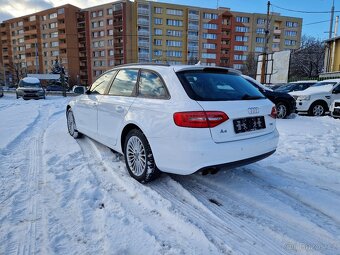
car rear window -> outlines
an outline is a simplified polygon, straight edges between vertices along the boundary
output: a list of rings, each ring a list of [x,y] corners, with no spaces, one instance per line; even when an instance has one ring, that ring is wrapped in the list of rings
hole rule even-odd
[[[237,74],[229,73],[228,71],[220,70],[191,70],[187,71],[181,71],[176,73],[189,97],[194,100],[201,101],[224,101],[243,100],[247,100],[264,99],[265,97],[253,86],[248,82],[241,76]]]
[[[313,85],[312,86],[312,87],[316,87],[328,85],[334,85],[338,82],[319,82]]]

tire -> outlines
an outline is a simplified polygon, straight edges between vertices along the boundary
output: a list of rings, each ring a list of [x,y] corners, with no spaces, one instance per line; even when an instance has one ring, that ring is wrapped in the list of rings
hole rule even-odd
[[[317,102],[313,103],[310,107],[308,111],[308,114],[311,116],[324,116],[326,111],[328,111],[328,108],[325,103],[321,102]]]
[[[287,117],[290,113],[289,114],[288,108],[284,103],[280,102],[276,105],[277,111],[277,118],[279,119],[283,119]]]
[[[18,93],[17,95],[16,93],[16,98],[19,99]]]
[[[67,111],[66,118],[67,116],[67,125],[69,134],[74,138],[77,139],[82,137],[82,135],[81,133],[77,131],[76,125],[73,113],[73,112],[70,107]]]
[[[145,136],[141,131],[137,129],[132,129],[127,135],[125,139],[124,146],[124,156],[127,169],[131,177],[142,183],[146,183],[151,181],[155,179],[161,172],[157,169],[151,148]]]

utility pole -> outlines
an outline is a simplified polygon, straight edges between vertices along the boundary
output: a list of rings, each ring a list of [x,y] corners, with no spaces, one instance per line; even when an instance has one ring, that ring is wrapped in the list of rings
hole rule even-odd
[[[267,13],[266,22],[265,39],[265,43],[263,55],[262,59],[261,76],[261,82],[262,84],[266,83],[266,78],[267,60],[268,49],[269,35],[269,23],[270,5],[271,5],[270,1],[268,1],[267,6]]]
[[[329,39],[333,38],[332,37],[333,28],[334,14],[334,8],[335,10],[334,4],[334,0],[333,0],[332,4],[331,13],[330,27],[329,34]]]

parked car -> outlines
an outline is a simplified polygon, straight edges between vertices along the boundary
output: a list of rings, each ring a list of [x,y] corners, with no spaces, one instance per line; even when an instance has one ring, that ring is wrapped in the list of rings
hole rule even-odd
[[[276,151],[279,136],[276,127],[276,109],[274,105],[235,71],[226,68],[195,66],[147,65],[136,64],[117,67],[106,72],[97,79],[86,94],[73,98],[68,105],[66,111],[68,131],[72,137],[77,138],[84,134],[118,152],[124,154],[127,170],[132,177],[143,183],[154,179],[160,171],[184,175],[191,174],[197,171],[213,167],[233,167],[248,164],[267,157]]]
[[[86,87],[84,86],[75,86],[72,88],[72,92],[78,94],[85,94],[86,91]]]
[[[51,85],[47,86],[46,90],[47,92],[56,91],[64,91],[64,87],[60,85]],[[66,92],[68,89],[69,88],[66,88]]]
[[[308,88],[318,82],[316,81],[298,81],[296,82],[292,82],[288,83],[285,85],[281,86],[278,88],[273,91],[281,92],[286,93],[287,93],[295,91],[300,91],[304,90]]]
[[[4,95],[3,88],[4,87],[0,86],[0,97],[3,97]]]
[[[255,87],[270,100],[276,105],[277,111],[277,118],[278,118],[282,119],[287,117],[292,113],[294,113],[296,108],[296,103],[294,98],[288,94],[287,93],[277,92],[272,90],[261,84],[261,83],[254,79],[248,76],[244,75],[242,76]]]
[[[26,100],[29,99],[45,99],[45,91],[42,87],[39,79],[32,77],[26,77],[22,79],[21,79],[18,84],[18,88],[16,90],[16,95],[17,99],[21,97]]]
[[[297,105],[297,111],[300,113],[307,113],[312,116],[323,116],[328,111],[332,100],[340,99],[340,79],[332,79],[328,80],[325,80],[317,83],[307,89],[303,91],[291,92],[289,93],[296,99]]]
[[[330,110],[331,116],[334,118],[340,118],[340,99],[336,100],[335,100],[331,103]]]

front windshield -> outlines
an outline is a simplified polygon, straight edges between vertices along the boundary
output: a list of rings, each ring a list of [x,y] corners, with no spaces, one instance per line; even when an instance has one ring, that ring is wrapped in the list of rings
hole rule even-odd
[[[40,88],[41,86],[40,82],[36,83],[29,83],[22,80],[19,82],[19,87],[31,87]]]
[[[319,82],[315,84],[310,87],[318,87],[328,85],[334,85],[338,82]]]

